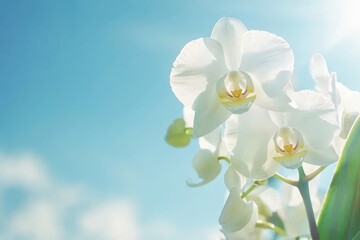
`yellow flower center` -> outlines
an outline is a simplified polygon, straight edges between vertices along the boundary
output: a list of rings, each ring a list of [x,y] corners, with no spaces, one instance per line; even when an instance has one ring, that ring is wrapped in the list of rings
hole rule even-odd
[[[242,94],[242,89],[236,89],[232,91],[231,92],[232,96],[236,98],[239,98]]]
[[[302,135],[295,128],[284,127],[279,129],[276,133],[273,138],[274,143],[276,152],[273,157],[273,159],[281,164],[287,168],[291,169],[295,169],[300,167],[305,158],[307,151],[304,147],[304,143]]]
[[[256,97],[253,93],[254,91],[254,86],[250,75],[244,72],[236,71],[230,71],[223,79],[218,82],[216,88],[218,96],[222,104],[226,107],[232,112],[236,114],[242,113],[248,110],[254,101]]]
[[[280,155],[287,156],[295,154],[299,152],[304,146],[304,142],[302,136],[297,130],[293,128],[283,127],[275,134],[273,139],[275,144],[275,148],[276,152],[280,154]]]
[[[287,153],[291,154],[294,149],[293,148],[293,144],[287,144],[289,145],[284,145],[284,151]]]

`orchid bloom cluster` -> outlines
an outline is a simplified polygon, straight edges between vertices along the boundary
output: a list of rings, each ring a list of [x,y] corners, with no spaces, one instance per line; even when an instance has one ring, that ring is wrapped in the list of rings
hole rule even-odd
[[[173,65],[170,76],[171,88],[175,95],[184,106],[183,118],[175,120],[168,130],[166,138],[169,144],[176,146],[187,146],[192,139],[198,138],[200,149],[194,156],[192,163],[199,180],[187,180],[189,187],[197,187],[209,183],[221,174],[222,166],[226,165],[227,169],[224,173],[224,182],[229,194],[219,218],[219,223],[226,239],[264,239],[264,228],[273,230],[287,239],[310,235],[307,213],[299,193],[292,185],[296,186],[301,181],[310,181],[328,165],[337,161],[345,143],[350,129],[360,111],[360,93],[350,90],[337,81],[336,74],[329,71],[323,57],[316,53],[310,60],[310,69],[315,85],[315,90],[295,90],[293,84],[294,56],[289,44],[282,38],[266,31],[248,30],[242,22],[233,18],[222,18],[215,25],[209,37],[196,39],[186,44],[177,57]],[[287,179],[278,173],[283,168],[299,170],[299,181]],[[275,177],[289,184],[287,190],[275,190],[268,182]],[[310,183],[313,211],[317,214],[320,201]],[[271,220],[275,215],[282,226],[278,226]],[[224,159],[227,163],[221,164]]]

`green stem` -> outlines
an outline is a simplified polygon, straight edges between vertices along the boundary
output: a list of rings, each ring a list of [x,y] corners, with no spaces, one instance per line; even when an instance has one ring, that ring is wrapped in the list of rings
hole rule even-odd
[[[185,134],[189,136],[193,136],[193,128],[185,128]]]
[[[320,166],[319,168],[310,174],[305,177],[306,181],[309,181],[313,179],[314,178],[323,171],[326,167],[327,166]]]
[[[298,186],[299,182],[297,181],[292,180],[285,177],[277,173],[272,177],[274,177],[286,183],[294,186]]]
[[[216,159],[219,160],[217,161],[224,160],[229,164],[231,164],[231,160],[228,158],[224,156],[220,156]]]
[[[269,229],[272,230],[281,236],[286,236],[286,232],[282,229],[279,227],[271,223],[262,221],[258,221],[256,224],[256,227],[261,228]]]
[[[310,196],[309,187],[307,177],[302,167],[300,167],[299,169],[298,167],[299,177],[299,181],[298,188],[302,197],[305,207],[307,215],[309,225],[312,238],[312,240],[319,240],[319,234],[312,206],[312,204]]]
[[[245,198],[248,194],[256,188],[259,184],[257,184],[256,182],[248,188],[247,191],[246,191],[241,194],[241,198]]]

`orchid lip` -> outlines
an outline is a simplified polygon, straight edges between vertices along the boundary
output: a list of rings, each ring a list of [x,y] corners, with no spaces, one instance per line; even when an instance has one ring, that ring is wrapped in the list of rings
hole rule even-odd
[[[302,164],[307,153],[307,151],[305,150],[301,150],[303,151],[300,151],[291,155],[285,156],[281,156],[273,157],[273,159],[281,164],[286,167],[290,169],[294,169],[299,168]]]
[[[220,99],[222,104],[230,111],[235,114],[239,114],[248,111],[252,104],[256,100],[256,95],[254,95],[254,86],[250,75],[244,72],[238,71],[230,71],[226,76],[217,83],[216,88],[218,96]]]
[[[304,141],[302,136],[300,132],[296,129],[287,127],[283,127],[277,131],[273,138],[274,143],[276,152],[281,155],[286,156],[292,155],[298,153],[304,146]]]
[[[272,158],[284,166],[288,168],[293,169],[300,167],[304,159],[307,152],[304,148],[304,141],[302,136],[300,132],[294,128],[284,127],[278,130],[273,137],[274,144],[277,155]]]

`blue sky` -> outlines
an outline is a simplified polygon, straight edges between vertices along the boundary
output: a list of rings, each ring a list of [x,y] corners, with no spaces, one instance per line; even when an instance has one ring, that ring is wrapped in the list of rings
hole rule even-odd
[[[0,147],[5,163],[8,158],[21,159],[31,155],[57,185],[78,186],[91,193],[91,199],[100,205],[105,201],[117,199],[125,200],[135,205],[139,212],[138,224],[147,224],[157,218],[170,223],[191,240],[208,239],[204,236],[192,238],[186,235],[195,229],[208,229],[216,227],[224,196],[225,188],[220,179],[209,185],[199,189],[186,188],[185,179],[196,176],[191,167],[191,159],[197,148],[196,143],[185,149],[173,149],[163,141],[166,130],[171,121],[181,115],[182,107],[171,91],[169,84],[169,75],[172,63],[180,50],[190,40],[209,35],[215,22],[224,16],[235,17],[243,21],[248,28],[270,31],[286,39],[292,47],[295,55],[297,80],[299,88],[312,87],[308,66],[311,55],[316,52],[322,53],[328,62],[330,70],[338,73],[338,79],[354,90],[360,89],[360,73],[356,64],[360,61],[360,26],[350,24],[348,19],[339,10],[352,1],[307,1],[298,2],[282,0],[232,1],[215,1],[193,0],[175,1],[153,0],[113,1],[107,0],[39,1],[3,0],[0,4]],[[0,199],[8,208],[21,211],[21,205],[31,200],[32,192],[20,193],[17,189]],[[0,229],[4,230],[11,220],[10,212]],[[153,239],[141,235],[141,239]]]

